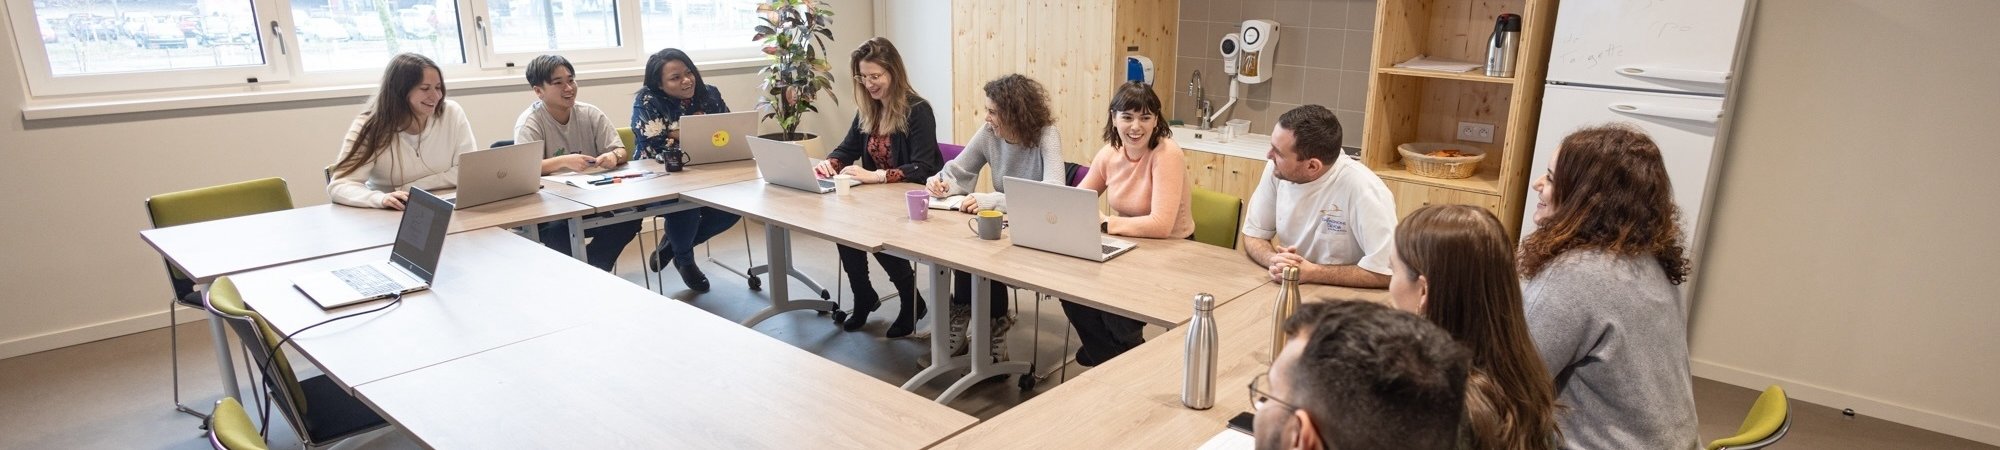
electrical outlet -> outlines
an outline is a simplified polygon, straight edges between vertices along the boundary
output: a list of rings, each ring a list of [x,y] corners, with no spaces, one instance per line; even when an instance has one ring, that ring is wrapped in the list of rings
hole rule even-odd
[[[1493,143],[1494,137],[1494,125],[1488,124],[1469,122],[1458,122],[1457,131],[1456,135],[1458,140],[1488,143]]]

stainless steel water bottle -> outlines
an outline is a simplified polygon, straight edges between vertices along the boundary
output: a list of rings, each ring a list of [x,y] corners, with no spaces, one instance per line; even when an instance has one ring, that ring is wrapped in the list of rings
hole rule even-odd
[[[1277,356],[1284,348],[1286,339],[1284,327],[1285,323],[1294,313],[1301,303],[1301,295],[1299,287],[1300,272],[1297,266],[1286,265],[1282,269],[1282,279],[1281,292],[1273,306],[1272,336],[1270,353],[1271,361],[1275,362]]]
[[[1212,313],[1214,306],[1214,297],[1206,293],[1199,293],[1194,298],[1194,312],[1189,324],[1185,345],[1184,376],[1181,398],[1183,405],[1191,409],[1204,410],[1211,408],[1214,403],[1214,381],[1218,355],[1218,332]]]
[[[1496,20],[1494,29],[1489,41],[1485,72],[1486,76],[1497,77],[1514,77],[1516,59],[1520,43],[1521,17],[1515,14],[1500,14]]]

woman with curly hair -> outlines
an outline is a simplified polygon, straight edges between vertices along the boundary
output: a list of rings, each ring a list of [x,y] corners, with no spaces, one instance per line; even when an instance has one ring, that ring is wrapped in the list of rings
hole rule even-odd
[[[1516,260],[1525,279],[1524,302],[1530,332],[1547,368],[1553,373],[1559,401],[1569,409],[1558,418],[1566,448],[1698,448],[1697,426],[1688,356],[1686,303],[1678,287],[1690,274],[1672,190],[1658,146],[1646,135],[1629,124],[1587,127],[1564,138],[1547,173],[1532,182],[1540,203],[1533,219],[1539,228],[1524,240]]]
[[[1004,176],[1059,184],[1065,182],[1059,138],[1046,92],[1038,82],[1019,74],[1008,74],[985,84],[985,122],[975,133],[962,152],[927,182],[930,193],[937,197],[967,195],[958,206],[958,210],[969,213],[981,210],[1006,210]],[[966,346],[962,345],[964,330],[969,321],[971,281],[967,273],[955,273],[949,339],[954,355],[963,353]],[[1005,334],[1013,322],[1006,318],[1006,289],[1002,283],[992,282],[993,358],[1005,360]],[[993,192],[979,193],[972,192],[981,168],[990,168]]]
[[[1434,205],[1420,208],[1402,220],[1395,232],[1391,258],[1392,278],[1388,290],[1396,308],[1421,315],[1450,334],[1472,354],[1472,366],[1466,382],[1465,423],[1460,435],[1469,448],[1505,450],[1541,450],[1557,448],[1556,392],[1532,339],[1524,315],[1512,244],[1499,220],[1486,209],[1467,205]]]

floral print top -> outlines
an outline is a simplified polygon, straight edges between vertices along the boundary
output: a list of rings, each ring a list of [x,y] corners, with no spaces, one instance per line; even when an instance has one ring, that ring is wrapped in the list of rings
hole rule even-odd
[[[657,89],[643,87],[636,93],[631,116],[631,127],[634,132],[636,146],[634,158],[650,157],[665,150],[669,145],[671,132],[678,129],[677,122],[681,116],[720,113],[727,113],[729,109],[716,87],[704,84],[697,88],[694,97],[686,99],[676,99]]]

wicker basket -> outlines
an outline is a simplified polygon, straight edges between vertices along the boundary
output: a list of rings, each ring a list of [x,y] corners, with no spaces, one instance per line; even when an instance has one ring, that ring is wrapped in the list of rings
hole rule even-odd
[[[1485,157],[1484,151],[1475,147],[1460,144],[1438,143],[1407,143],[1397,146],[1407,171],[1418,176],[1445,179],[1454,179],[1469,178],[1477,172],[1480,163]],[[1429,156],[1428,153],[1445,149],[1456,149],[1470,156],[1456,157],[1441,157]]]

